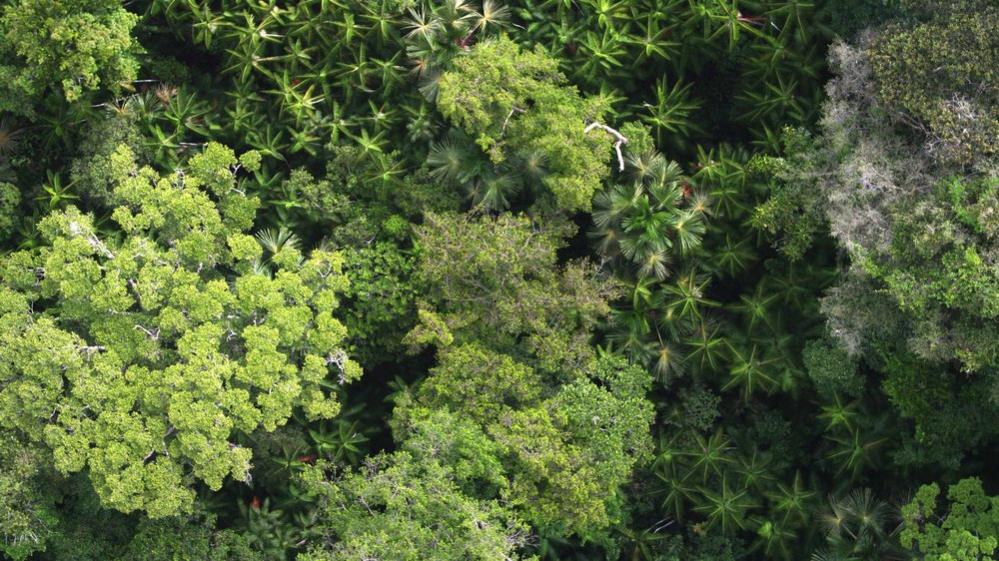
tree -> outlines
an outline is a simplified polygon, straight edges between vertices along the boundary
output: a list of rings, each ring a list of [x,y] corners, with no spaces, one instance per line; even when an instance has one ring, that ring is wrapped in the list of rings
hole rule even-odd
[[[93,218],[72,206],[50,214],[38,225],[45,241],[41,248],[16,252],[0,260],[0,425],[50,448],[56,468],[65,474],[85,470],[104,505],[125,512],[143,510],[154,518],[190,511],[197,480],[217,490],[226,478],[250,479],[251,451],[234,443],[234,435],[261,429],[271,431],[285,423],[297,407],[310,419],[331,418],[339,409],[338,399],[323,388],[341,386],[359,377],[360,369],[344,352],[346,329],[333,315],[347,283],[340,254],[316,250],[306,259],[297,249],[287,248],[261,264],[262,248],[247,234],[258,202],[235,187],[239,168],[255,169],[260,157],[250,152],[237,159],[231,150],[212,142],[181,169],[164,176],[149,167],[138,168],[128,147],[122,147],[111,159],[115,233],[96,229]]]
[[[119,557],[123,561],[172,561],[178,559],[199,559],[207,561],[264,561],[265,556],[251,548],[248,537],[232,529],[215,529],[215,517],[210,515],[185,517],[172,517],[158,520],[144,519],[138,525],[133,536]]]
[[[55,504],[57,496],[46,488],[45,476],[49,470],[42,451],[36,446],[26,445],[9,432],[4,431],[0,433],[0,552],[17,561],[28,558],[32,553],[45,550],[47,541],[56,531],[58,516]]]
[[[991,270],[990,261],[994,246],[992,241],[999,229],[992,210],[999,202],[999,179],[991,177],[980,181],[953,180],[940,182],[925,197],[903,202],[890,214],[892,241],[884,251],[857,251],[858,265],[891,295],[910,322],[913,333],[914,350],[924,358],[932,360],[959,360],[966,371],[975,372],[999,362],[999,348],[993,342],[996,332],[993,323],[999,315],[999,308],[994,303],[999,292],[999,277]]]
[[[702,236],[706,228],[705,219],[709,210],[706,197],[695,192],[677,164],[666,160],[662,155],[652,150],[629,157],[634,178],[630,185],[616,185],[598,194],[595,200],[596,209],[592,215],[596,230],[590,234],[597,240],[598,248],[604,256],[618,256],[635,268],[639,277],[653,276],[661,281],[668,276],[671,263],[678,257],[689,255],[700,246]]]
[[[924,361],[902,349],[885,356],[881,369],[884,373],[881,388],[901,417],[913,420],[915,430],[911,439],[903,439],[898,459],[913,463],[937,463],[952,469],[958,469],[967,452],[971,452],[999,434],[999,410],[991,399],[996,383],[995,375],[971,377],[957,376],[938,365]]]
[[[850,45],[838,40],[831,45],[829,61],[835,77],[828,83],[820,133],[814,136],[787,129],[780,139],[781,158],[756,158],[753,171],[769,178],[770,199],[755,210],[754,225],[775,235],[789,257],[801,258],[824,222],[849,259],[838,284],[827,292],[821,304],[834,342],[812,341],[804,350],[805,365],[817,388],[828,396],[842,393],[863,396],[856,372],[872,369],[880,373],[881,388],[902,418],[913,420],[915,431],[902,437],[894,458],[900,465],[959,465],[964,453],[993,437],[996,379],[993,371],[999,360],[996,333],[994,254],[996,187],[994,140],[996,75],[993,70],[995,9],[989,3],[969,0],[957,2],[900,2],[897,13],[903,17],[857,36]],[[840,458],[852,461],[865,440],[854,431],[836,438]]]
[[[372,457],[360,470],[330,480],[318,466],[306,473],[307,481],[322,498],[322,527],[329,537],[325,544],[316,544],[305,554],[298,557],[304,561],[330,561],[364,559],[390,559],[404,561],[518,560],[522,558],[516,551],[526,544],[529,535],[526,527],[497,501],[478,500],[462,493],[449,466],[431,459],[417,460],[406,451]]]
[[[374,361],[395,355],[402,351],[402,338],[411,329],[415,320],[415,307],[416,291],[413,285],[412,276],[416,260],[410,251],[401,249],[397,244],[389,242],[377,242],[372,245],[360,248],[348,247],[343,250],[345,257],[345,272],[350,282],[345,294],[344,322],[357,350],[356,355],[365,364],[364,360]]]
[[[583,98],[558,70],[558,61],[539,48],[523,52],[511,39],[501,38],[482,42],[454,62],[454,68],[444,73],[439,82],[438,107],[445,116],[462,129],[487,153],[494,164],[510,161],[514,168],[521,167],[518,163],[534,159],[537,153],[543,155],[545,172],[542,182],[554,197],[558,208],[570,211],[589,210],[592,197],[608,173],[607,161],[614,138],[602,130],[591,130],[587,125],[601,120],[608,108],[604,98]]]
[[[13,231],[18,222],[16,211],[21,199],[20,193],[16,187],[9,183],[0,182],[0,241],[5,240]]]
[[[781,133],[780,140],[782,156],[755,155],[748,164],[747,170],[754,181],[764,184],[768,189],[769,198],[754,209],[751,221],[754,227],[771,235],[783,254],[793,261],[800,260],[814,243],[816,238],[826,227],[825,210],[820,188],[821,182],[815,175],[816,155],[821,153],[816,147],[813,137],[804,129],[785,128]]]
[[[616,293],[616,283],[600,277],[594,266],[586,261],[576,261],[560,267],[556,253],[571,225],[551,219],[543,226],[526,218],[504,215],[494,218],[428,213],[425,222],[415,233],[421,256],[417,276],[430,300],[458,341],[487,341],[490,347],[513,355],[529,353],[545,368],[555,370],[583,367],[593,354],[588,344],[592,329],[609,311],[608,299]]]
[[[122,8],[120,0],[19,0],[7,4],[0,15],[0,51],[6,63],[0,65],[0,110],[26,115],[33,114],[32,102],[50,88],[59,87],[66,100],[72,102],[86,92],[100,88],[115,92],[121,90],[121,84],[136,79],[138,64],[134,56],[138,48],[130,33],[140,18]]]
[[[990,497],[984,493],[981,480],[977,478],[966,478],[949,487],[946,499],[950,502],[941,509],[938,500],[941,490],[937,482],[921,486],[912,501],[902,507],[903,527],[899,535],[901,545],[926,561],[983,561],[994,558],[994,554],[999,546],[999,497]]]
[[[974,0],[969,2],[942,3],[932,10],[935,16],[913,26],[889,25],[878,35],[869,48],[872,76],[882,103],[915,122],[924,135],[928,152],[944,160],[966,165],[999,155],[999,79],[997,51],[999,41],[993,31],[999,23],[999,9],[988,2]]]
[[[837,76],[829,83],[822,135],[814,140],[795,132],[784,136],[789,157],[775,166],[787,185],[757,211],[757,221],[766,228],[777,226],[794,237],[792,217],[799,223],[814,222],[816,212],[822,210],[838,243],[852,255],[852,279],[864,281],[853,285],[852,305],[844,292],[834,293],[827,308],[837,336],[855,353],[861,339],[871,348],[884,330],[884,316],[868,326],[863,301],[873,298],[855,293],[882,289],[894,299],[910,348],[927,361],[959,360],[967,371],[980,371],[996,360],[989,324],[994,311],[985,303],[994,283],[987,270],[993,226],[987,217],[995,188],[990,130],[996,117],[988,114],[997,81],[988,58],[994,56],[991,35],[985,30],[997,16],[993,9],[973,10],[980,2],[960,2],[934,10],[914,10],[912,17],[860,37],[857,45],[833,44],[830,59]]]
[[[808,342],[803,351],[802,356],[806,370],[816,388],[822,395],[829,396],[839,394],[856,397],[862,394],[864,382],[858,373],[858,360],[835,342],[828,339],[817,339]]]
[[[870,489],[856,489],[841,497],[830,496],[828,510],[819,517],[826,534],[827,549],[816,557],[820,559],[876,559],[893,558],[898,554],[894,539],[898,531],[897,515],[889,504],[877,498]]]
[[[472,471],[459,467],[455,473],[467,473],[463,488],[475,488],[483,499],[501,498],[518,516],[546,535],[574,535],[595,540],[620,517],[623,504],[622,487],[635,467],[645,461],[652,449],[648,431],[654,413],[645,396],[651,381],[647,373],[615,356],[604,356],[586,365],[581,372],[566,371],[557,377],[546,377],[507,356],[473,345],[459,345],[442,349],[439,363],[413,394],[400,397],[393,422],[397,439],[418,458],[430,451],[434,460],[449,459],[448,465],[464,466],[476,461],[480,467]],[[450,430],[438,423],[431,442],[426,423],[442,410],[450,411],[454,418],[473,423],[462,428],[452,421]],[[455,435],[472,435],[462,440],[464,452],[458,451]],[[413,449],[415,442],[426,443]],[[560,385],[559,378],[570,381]],[[487,471],[482,465],[494,466]]]

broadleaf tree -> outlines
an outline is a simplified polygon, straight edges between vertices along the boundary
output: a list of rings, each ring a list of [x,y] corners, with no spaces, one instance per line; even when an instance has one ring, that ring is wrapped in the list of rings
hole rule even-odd
[[[15,252],[0,260],[0,425],[50,449],[57,469],[65,474],[85,470],[105,506],[125,512],[140,510],[155,518],[191,510],[196,481],[218,490],[226,479],[250,480],[252,450],[236,443],[235,435],[280,427],[299,409],[310,419],[334,417],[340,407],[334,389],[358,378],[361,369],[345,352],[346,329],[334,314],[347,283],[340,254],[318,250],[307,256],[291,248],[261,263],[262,248],[248,233],[259,200],[241,190],[237,176],[241,167],[253,170],[260,158],[253,152],[237,157],[229,148],[213,143],[169,175],[136,164],[129,148],[120,148],[112,158],[115,229],[98,228],[93,217],[71,206],[47,215],[39,225],[44,241],[39,248]]]

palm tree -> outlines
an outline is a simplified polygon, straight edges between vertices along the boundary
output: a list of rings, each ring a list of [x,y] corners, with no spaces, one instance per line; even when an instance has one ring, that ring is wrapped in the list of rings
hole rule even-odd
[[[721,333],[721,325],[714,321],[708,319],[699,321],[694,329],[683,341],[689,350],[685,358],[685,363],[692,365],[698,372],[705,373],[715,372],[719,370],[724,362],[729,356],[729,342]]]
[[[301,243],[299,238],[292,232],[284,228],[278,229],[265,229],[255,234],[258,242],[265,252],[254,266],[258,272],[266,272],[272,264],[286,258],[291,258],[301,262],[302,258],[300,249]]]
[[[836,474],[839,475],[848,471],[852,477],[856,477],[863,469],[875,464],[877,451],[887,442],[887,438],[879,436],[875,431],[857,429],[825,436],[834,446],[825,456],[837,466]]]
[[[656,86],[655,93],[655,102],[640,104],[646,114],[642,115],[641,120],[655,130],[657,140],[661,145],[668,134],[672,138],[678,137],[683,138],[689,137],[693,132],[698,132],[699,128],[692,118],[693,114],[701,104],[690,97],[691,84],[678,81],[668,84],[664,76]]]
[[[579,44],[580,51],[583,56],[583,62],[576,70],[575,75],[589,82],[596,82],[605,80],[624,66],[623,60],[626,50],[620,39],[619,34],[608,28],[599,34],[592,31],[586,32]]]
[[[900,559],[894,542],[894,538],[901,526],[894,508],[887,503],[876,498],[870,489],[854,489],[845,496],[829,498],[828,510],[822,515],[820,520],[826,532],[827,548],[817,559],[855,559],[859,561],[879,561],[885,559]]]
[[[669,61],[676,55],[680,47],[680,43],[669,38],[675,25],[664,25],[663,19],[660,12],[656,13],[646,13],[644,21],[638,18],[634,23],[637,33],[626,35],[624,41],[638,48],[638,56],[634,59],[633,68],[638,68],[650,61],[664,60]]]
[[[744,402],[748,402],[755,391],[763,391],[771,394],[779,385],[777,373],[773,371],[776,360],[765,355],[765,351],[761,351],[755,344],[748,349],[731,347],[732,361],[729,380],[721,389],[726,390],[737,388],[741,388],[741,395]]]
[[[715,489],[701,488],[704,503],[694,507],[695,511],[705,514],[708,519],[709,527],[718,525],[723,533],[729,534],[739,529],[745,529],[747,522],[747,512],[756,506],[750,499],[745,488],[734,490],[730,487],[727,477],[722,477],[720,487]]]
[[[702,483],[707,483],[710,476],[715,475],[721,477],[725,474],[725,468],[734,461],[730,454],[732,448],[730,439],[719,429],[711,436],[706,438],[699,434],[694,434],[692,446],[680,453],[689,460],[690,473],[699,472]]]
[[[657,557],[656,544],[669,537],[667,530],[674,522],[667,518],[656,522],[648,528],[636,529],[621,525],[614,529],[620,535],[625,553],[625,558],[631,561],[654,561]]]
[[[771,509],[780,516],[780,522],[784,524],[795,524],[801,526],[806,524],[813,510],[812,504],[817,494],[809,489],[804,485],[800,471],[797,471],[791,484],[777,483],[776,489],[767,495],[771,503]]]
[[[698,248],[705,230],[704,218],[706,214],[706,207],[692,207],[688,205],[692,192],[678,165],[665,159],[662,155],[653,153],[630,157],[633,180],[630,185],[615,185],[595,196],[593,218],[595,227],[589,235],[597,241],[599,251],[609,257],[619,257],[633,265],[639,278],[652,277],[661,280],[669,275],[669,264],[674,258],[688,255]]]

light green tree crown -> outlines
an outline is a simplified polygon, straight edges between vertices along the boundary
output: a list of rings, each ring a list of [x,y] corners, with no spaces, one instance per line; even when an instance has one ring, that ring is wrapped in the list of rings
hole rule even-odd
[[[73,207],[50,214],[39,225],[45,241],[40,249],[13,253],[0,261],[0,427],[15,430],[51,448],[57,469],[65,473],[86,470],[104,505],[126,512],[144,510],[155,518],[189,510],[194,499],[193,484],[198,480],[217,490],[226,478],[249,479],[252,451],[234,442],[237,434],[282,426],[299,406],[309,418],[330,418],[340,410],[336,398],[324,389],[330,376],[335,387],[360,377],[360,369],[344,352],[346,329],[333,315],[346,284],[340,254],[318,250],[306,259],[291,247],[260,263],[261,246],[245,232],[251,226],[258,200],[242,193],[235,176],[240,167],[255,168],[260,158],[252,152],[238,159],[230,149],[212,142],[184,168],[167,175],[137,166],[130,150],[122,146],[111,159],[115,232],[100,231],[90,216]]]

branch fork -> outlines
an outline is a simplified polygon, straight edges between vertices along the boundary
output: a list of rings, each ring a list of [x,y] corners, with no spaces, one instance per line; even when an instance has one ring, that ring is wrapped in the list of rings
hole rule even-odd
[[[628,139],[617,130],[607,125],[597,122],[593,122],[585,126],[584,133],[588,133],[596,128],[600,128],[615,138],[614,146],[619,164],[619,171],[624,171],[625,167],[625,162],[621,147],[628,142]]]

